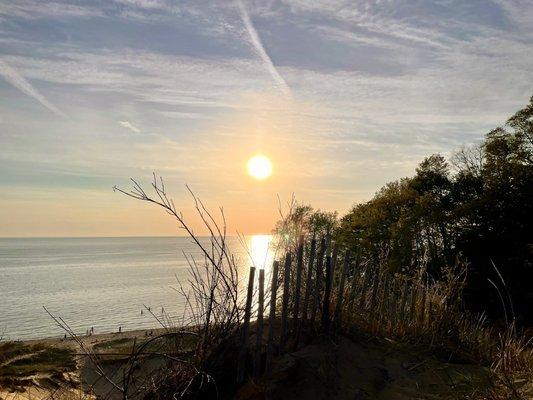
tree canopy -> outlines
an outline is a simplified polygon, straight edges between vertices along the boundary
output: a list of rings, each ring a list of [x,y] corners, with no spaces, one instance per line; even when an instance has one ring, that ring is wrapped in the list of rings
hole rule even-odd
[[[510,118],[505,125],[489,132],[481,144],[461,149],[448,162],[441,154],[430,155],[420,163],[414,176],[389,183],[379,190],[371,200],[354,206],[341,220],[336,237],[350,247],[357,247],[368,261],[380,263],[392,272],[413,273],[422,265],[426,266],[429,276],[439,279],[444,267],[454,264],[459,256],[468,263],[468,275],[466,299],[471,309],[488,311],[495,316],[502,313],[498,295],[488,280],[496,281],[503,285],[496,268],[500,271],[523,322],[533,322],[530,309],[533,301],[533,185],[533,96],[529,104]]]
[[[286,246],[293,247],[297,244],[300,237],[304,236],[319,237],[331,235],[338,226],[338,219],[337,212],[332,212],[316,210],[310,205],[298,203],[295,199],[290,203],[288,213],[277,222],[273,233],[277,235],[280,239],[284,241]]]

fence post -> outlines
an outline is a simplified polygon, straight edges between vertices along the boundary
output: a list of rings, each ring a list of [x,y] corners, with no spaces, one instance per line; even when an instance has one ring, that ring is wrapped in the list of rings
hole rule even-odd
[[[305,292],[302,313],[302,323],[306,324],[307,319],[309,304],[309,300],[311,293],[312,285],[312,281],[313,265],[315,257],[316,251],[316,240],[314,237],[311,242],[310,254],[309,255],[307,275],[306,279]]]
[[[285,349],[285,345],[287,340],[288,322],[289,291],[290,287],[290,277],[291,257],[291,253],[289,252],[285,256],[284,273],[283,300],[282,301],[281,327],[280,342],[280,352],[283,353]]]
[[[264,281],[265,273],[264,269],[260,269],[259,272],[258,305],[257,324],[256,341],[256,345],[253,372],[254,370],[254,376],[258,376],[261,371],[262,341],[263,343],[263,322],[264,300]]]
[[[301,290],[302,272],[303,264],[303,238],[302,238],[298,247],[297,257],[296,278],[294,292],[295,293],[294,298],[293,321],[293,328],[294,332],[297,332],[299,317],[300,304]]]
[[[360,261],[360,249],[359,247],[356,251],[355,260],[353,268],[352,281],[350,293],[350,298],[349,296],[348,302],[350,309],[353,313],[353,309],[355,306],[356,294],[358,286],[358,281],[357,277]]]
[[[322,315],[322,323],[323,329],[326,334],[329,333],[330,319],[330,301],[331,293],[332,271],[332,259],[329,253],[326,257],[325,274],[325,288],[323,300]]]
[[[345,287],[346,276],[349,268],[350,250],[346,250],[343,267],[341,274],[335,310],[334,320],[336,325],[340,327],[341,319],[341,312],[343,304],[342,305],[344,295]]]
[[[381,276],[379,271],[375,271],[375,273],[372,285],[372,289],[369,307],[370,312],[370,316],[369,320],[373,323],[375,322],[377,312],[376,308],[376,304],[378,293],[379,288],[380,290],[381,282]]]
[[[409,323],[410,327],[415,325],[416,313],[416,300],[418,292],[418,287],[416,283],[412,282],[411,283],[411,293],[409,309]]]
[[[389,313],[390,319],[389,334],[393,334],[396,326],[399,311],[399,307],[401,299],[397,296],[398,286],[397,275],[392,275],[392,288],[390,292]]]
[[[245,377],[246,366],[247,346],[248,341],[252,299],[254,282],[255,267],[250,267],[249,278],[246,301],[245,308],[244,321],[242,329],[242,340],[238,363],[237,372],[238,370],[237,383],[239,384],[243,382]]]
[[[316,312],[320,305],[320,291],[322,272],[322,267],[323,263],[324,255],[326,251],[326,240],[324,237],[321,241],[321,245],[316,265],[316,277],[313,296],[313,301],[310,318],[312,324],[314,321],[316,316]]]
[[[400,326],[405,325],[406,319],[406,310],[408,287],[408,283],[406,279],[404,279],[406,278],[402,279],[402,288],[400,306],[398,313],[399,319],[397,326],[399,327]]]
[[[338,243],[335,243],[332,254],[331,259],[331,270],[330,287],[333,288],[334,286],[335,277],[336,271],[336,265],[338,256],[338,252],[339,248]]]
[[[383,277],[380,292],[380,301],[379,308],[378,323],[377,328],[380,329],[383,325],[383,323],[386,318],[385,314],[387,311],[389,292],[390,278],[387,272]]]
[[[446,314],[440,307],[440,303],[435,293],[432,291],[431,298],[429,303],[428,312],[428,328],[434,328],[438,332],[442,321],[442,317]]]
[[[270,307],[269,324],[269,328],[268,333],[267,344],[266,363],[265,370],[268,374],[270,372],[273,355],[274,325],[276,317],[276,302],[277,290],[278,276],[279,262],[274,260],[273,265],[271,287]]]
[[[426,294],[425,285],[421,284],[420,287],[421,293],[419,310],[418,321],[418,325],[421,330],[425,329],[424,328],[425,314]]]
[[[370,312],[373,314],[375,313],[375,304],[377,296],[377,292],[379,287],[380,281],[380,276],[378,271],[375,271],[374,278],[373,276],[371,289],[372,289],[370,298],[369,307]]]
[[[367,266],[364,273],[363,283],[359,300],[359,308],[362,310],[366,310],[367,305],[365,300],[366,300],[368,288],[371,281],[371,273],[370,275],[371,267]]]

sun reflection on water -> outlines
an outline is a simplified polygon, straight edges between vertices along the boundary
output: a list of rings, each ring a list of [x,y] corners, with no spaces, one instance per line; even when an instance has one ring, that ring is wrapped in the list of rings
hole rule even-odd
[[[248,265],[256,267],[255,278],[255,288],[257,288],[260,271],[264,269],[265,283],[265,288],[267,288],[272,279],[272,265],[276,257],[276,249],[274,237],[271,235],[252,235],[247,237],[246,243],[248,255]],[[247,267],[244,276],[245,278],[240,281],[241,291],[240,295],[244,299],[246,295],[246,287],[248,281],[249,271]],[[253,309],[253,316],[257,312],[258,302],[258,293],[256,289],[254,296]],[[268,289],[265,295],[268,296]]]
[[[271,247],[272,241],[272,235],[250,235],[248,246],[252,264],[254,266],[258,269],[270,270],[274,257],[273,252]]]

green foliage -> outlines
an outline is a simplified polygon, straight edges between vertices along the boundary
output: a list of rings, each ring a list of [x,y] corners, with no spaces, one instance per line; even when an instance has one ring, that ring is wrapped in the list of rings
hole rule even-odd
[[[337,233],[338,238],[349,246],[358,248],[363,258],[374,263],[379,263],[394,272],[414,273],[423,265],[434,279],[439,279],[447,265],[452,265],[458,257],[465,257],[470,265],[465,297],[473,309],[486,309],[501,316],[501,305],[496,293],[487,283],[489,278],[504,286],[491,262],[497,266],[514,298],[523,319],[531,323],[533,318],[527,304],[533,304],[533,291],[530,285],[533,267],[532,247],[533,241],[533,96],[530,103],[508,120],[507,124],[488,133],[482,145],[460,150],[451,160],[452,167],[440,154],[432,155],[420,163],[414,176],[387,184],[368,202],[356,205],[341,221]]]
[[[338,223],[337,212],[328,212],[315,209],[309,205],[300,204],[293,200],[290,205],[289,214],[278,221],[273,232],[276,235],[283,241],[286,246],[291,248],[298,240],[302,236],[312,236],[319,237],[329,235],[338,227]]]

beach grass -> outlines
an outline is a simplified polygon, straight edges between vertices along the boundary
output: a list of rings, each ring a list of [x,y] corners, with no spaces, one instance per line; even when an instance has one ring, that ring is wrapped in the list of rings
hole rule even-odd
[[[0,344],[0,387],[14,391],[23,390],[29,383],[36,382],[44,383],[47,385],[58,385],[66,382],[64,374],[76,371],[75,351],[66,347],[61,347],[49,346],[42,344],[29,344],[22,342],[6,342]]]

